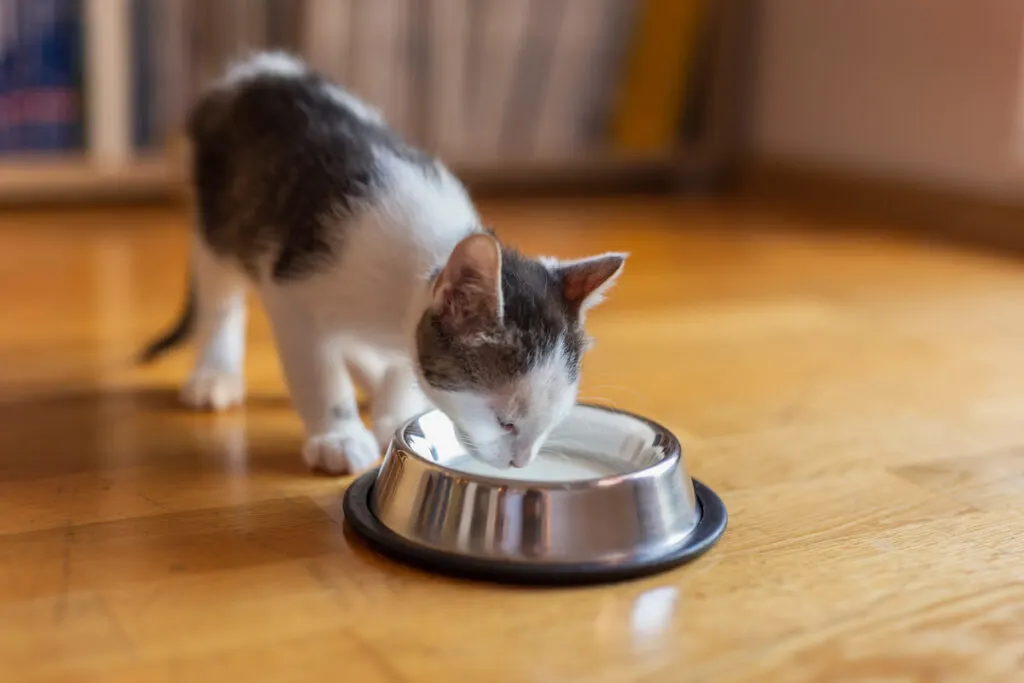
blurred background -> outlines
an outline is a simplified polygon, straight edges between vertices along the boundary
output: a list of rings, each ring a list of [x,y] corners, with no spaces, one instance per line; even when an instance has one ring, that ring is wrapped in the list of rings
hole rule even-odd
[[[184,115],[202,88],[233,60],[262,49],[281,49],[300,54],[322,71],[383,110],[390,122],[410,140],[435,152],[473,180],[503,184],[527,181],[661,181],[671,177],[703,183],[712,180],[734,155],[738,109],[732,100],[744,85],[733,56],[742,42],[732,37],[748,3],[693,0],[155,0],[0,0],[0,153],[0,195],[16,199],[42,195],[55,198],[85,192],[113,197],[172,191],[182,180],[181,129]]]
[[[0,0],[0,200],[172,196],[186,179],[180,135],[183,116],[202,88],[232,60],[268,47],[293,51],[380,108],[405,136],[445,158],[470,184],[505,189],[639,189],[706,193],[736,190],[806,206],[841,201],[847,210],[925,215],[936,232],[962,229],[964,201],[985,216],[968,234],[1004,235],[1022,193],[1024,2],[1015,0],[422,0]]]

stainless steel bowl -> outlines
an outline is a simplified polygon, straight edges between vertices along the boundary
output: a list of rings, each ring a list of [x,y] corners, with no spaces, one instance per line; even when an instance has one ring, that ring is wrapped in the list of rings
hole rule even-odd
[[[724,531],[727,512],[718,496],[688,475],[677,438],[663,426],[626,412],[580,403],[549,439],[535,462],[523,469],[496,470],[470,457],[460,443],[453,425],[440,411],[427,412],[398,429],[381,466],[357,479],[345,494],[345,516],[352,528],[375,548],[397,559],[445,573],[518,582],[586,582],[628,578],[674,567],[706,551]]]

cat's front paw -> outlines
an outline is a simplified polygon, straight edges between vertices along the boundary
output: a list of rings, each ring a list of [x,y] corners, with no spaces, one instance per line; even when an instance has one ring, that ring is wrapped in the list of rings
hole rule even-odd
[[[381,453],[376,440],[362,423],[353,422],[328,433],[308,438],[303,449],[303,456],[306,463],[311,469],[323,471],[330,474],[354,474],[370,467],[378,461]]]
[[[221,411],[242,403],[245,391],[243,378],[240,374],[200,368],[195,370],[181,391],[181,399],[184,404],[196,410],[206,410]]]

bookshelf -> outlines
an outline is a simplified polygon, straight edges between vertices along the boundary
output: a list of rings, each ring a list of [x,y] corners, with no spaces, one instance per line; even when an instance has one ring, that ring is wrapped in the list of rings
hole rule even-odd
[[[443,156],[458,174],[488,186],[554,183],[616,183],[634,177],[694,177],[721,163],[721,82],[703,88],[716,94],[704,109],[716,110],[708,135],[690,134],[671,140],[671,117],[688,108],[673,102],[660,122],[659,141],[631,146],[628,125],[650,126],[649,112],[630,125],[630,111],[644,113],[644,103],[622,99],[648,97],[663,102],[682,91],[692,98],[693,68],[707,66],[694,56],[698,48],[713,53],[721,47],[703,47],[696,17],[721,14],[700,9],[712,0],[678,0],[693,7],[682,13],[676,0],[565,0],[552,4],[515,0],[499,4],[465,0],[432,0],[430,15],[417,0],[216,0],[80,0],[83,148],[74,152],[23,153],[7,151],[0,155],[0,203],[180,195],[187,177],[183,141],[173,124],[207,78],[220,71],[230,56],[265,48],[290,49],[379,107],[411,141]],[[168,63],[143,77],[159,86],[161,102],[141,106],[177,110],[160,114],[160,142],[142,147],[137,142],[139,38],[136,12],[145,2],[172,35],[159,37],[150,52]],[[492,43],[476,49],[505,50],[476,64],[464,55],[473,42],[471,21],[483,22],[478,31]],[[666,68],[651,51],[650,26],[658,30],[658,39],[683,63],[675,71]],[[427,69],[402,71],[413,50],[432,52]],[[279,26],[281,12],[293,14],[290,37],[265,41]],[[532,124],[534,141],[528,145],[506,139],[525,128]],[[602,116],[605,120],[604,143],[584,130]],[[388,73],[374,59],[385,44],[409,52],[379,60]],[[479,7],[494,7],[502,15],[488,18]],[[658,78],[678,79],[681,84],[658,84]],[[678,24],[676,31],[665,31],[666,20]],[[431,80],[429,89],[416,82],[418,77]],[[712,68],[702,80],[718,78]],[[466,85],[474,77],[485,87]],[[396,82],[407,88],[396,95]],[[719,141],[709,147],[710,134]]]
[[[172,162],[173,154],[140,152],[132,148],[132,131],[130,0],[81,0],[82,41],[82,91],[87,94],[82,100],[84,129],[82,150],[37,152],[7,151],[0,157],[0,201],[6,203],[103,198],[116,199],[167,193],[174,190],[184,179],[181,165]]]
[[[81,0],[82,38],[82,86],[88,95],[82,98],[84,129],[82,150],[36,152],[6,151],[0,157],[0,202],[8,203],[103,198],[115,199],[167,193],[183,180],[180,166],[171,162],[172,155],[136,152],[131,141],[131,97],[129,0]]]

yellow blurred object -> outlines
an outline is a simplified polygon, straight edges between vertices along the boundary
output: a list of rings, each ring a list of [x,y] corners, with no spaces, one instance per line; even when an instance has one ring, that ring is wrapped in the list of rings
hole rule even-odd
[[[701,21],[703,17],[706,0],[645,0],[641,4],[637,23],[627,57],[625,75],[614,110],[611,135],[613,150],[631,154],[644,154],[664,152],[670,149],[677,136],[689,73],[694,60]]]

